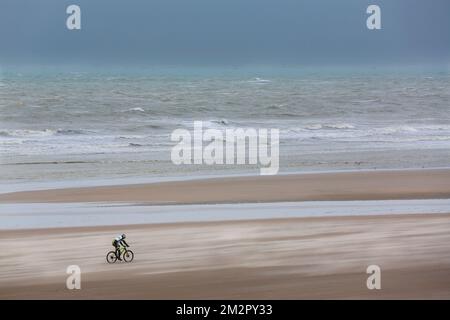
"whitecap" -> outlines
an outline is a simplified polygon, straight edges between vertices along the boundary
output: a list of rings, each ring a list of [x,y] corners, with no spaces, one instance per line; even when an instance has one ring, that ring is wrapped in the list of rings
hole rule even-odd
[[[9,137],[38,137],[51,136],[55,134],[55,131],[50,129],[38,130],[17,129],[12,129],[14,130],[0,130],[0,136]]]
[[[62,135],[75,135],[84,134],[85,132],[83,130],[79,129],[57,129],[56,132],[57,134]]]
[[[260,77],[257,77],[253,79],[248,81],[248,82],[253,83],[270,83],[271,81],[271,80],[259,78]]]
[[[317,130],[322,129],[323,126],[320,124],[311,124],[313,125],[309,125],[305,127],[305,129],[310,130]]]
[[[324,126],[325,128],[336,129],[354,129],[355,127],[353,125],[345,123],[337,123],[335,124],[327,124]]]
[[[124,111],[125,112],[144,112],[146,111],[142,108],[138,107],[133,107],[135,108],[131,108]]]
[[[311,124],[305,127],[305,129],[310,130],[330,129],[353,129],[355,128],[353,125],[345,123],[337,123],[333,124]]]
[[[416,128],[408,126],[400,125],[402,126],[394,126],[381,128],[379,129],[380,133],[385,134],[390,134],[402,132],[416,132],[418,131]]]

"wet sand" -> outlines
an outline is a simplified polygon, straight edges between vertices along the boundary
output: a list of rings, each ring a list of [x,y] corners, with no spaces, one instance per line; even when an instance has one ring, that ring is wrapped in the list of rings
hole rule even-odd
[[[0,299],[39,298],[88,299],[121,298],[154,299],[229,299],[293,299],[312,298],[323,299],[438,298],[449,299],[450,293],[450,214],[429,214],[422,215],[366,216],[281,219],[264,220],[99,227],[67,228],[1,231],[0,238],[3,248],[0,252]],[[105,260],[113,235],[125,231],[136,256],[132,263],[107,264]],[[66,290],[66,266],[77,264],[82,269],[81,290]],[[373,263],[381,267],[381,290],[368,290],[366,268]]]
[[[196,204],[221,203],[266,202],[311,201],[320,200],[370,200],[450,198],[450,169],[428,169],[426,170],[374,171],[323,173],[299,174],[272,176],[220,178],[197,180],[164,182],[144,184],[57,189],[49,190],[26,191],[0,194],[0,203],[29,202],[57,203],[62,202],[144,202],[150,204]]]

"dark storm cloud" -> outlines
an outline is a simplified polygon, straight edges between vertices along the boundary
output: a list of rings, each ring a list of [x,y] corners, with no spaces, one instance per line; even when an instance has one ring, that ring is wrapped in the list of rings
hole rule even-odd
[[[41,0],[0,0],[0,63],[100,63],[111,62],[125,65],[146,63],[191,64],[337,64],[362,63],[449,63],[450,40],[450,1],[445,0],[274,0]],[[71,4],[80,5],[82,12],[82,31],[70,31],[66,29],[66,7]],[[378,4],[382,11],[382,30],[371,31],[366,28],[366,9],[369,4]]]

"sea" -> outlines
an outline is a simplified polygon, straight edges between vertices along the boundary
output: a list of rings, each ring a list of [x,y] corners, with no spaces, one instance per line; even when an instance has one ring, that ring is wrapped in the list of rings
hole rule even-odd
[[[175,129],[193,130],[193,121],[203,121],[204,129],[253,128],[275,128],[280,130],[280,173],[351,170],[366,170],[450,167],[450,69],[370,67],[359,68],[269,67],[203,67],[81,68],[64,67],[0,68],[0,182],[4,189],[19,183],[93,181],[123,179],[131,182],[154,178],[165,178],[259,174],[258,165],[175,165],[171,160],[171,151],[175,143],[169,138]]]

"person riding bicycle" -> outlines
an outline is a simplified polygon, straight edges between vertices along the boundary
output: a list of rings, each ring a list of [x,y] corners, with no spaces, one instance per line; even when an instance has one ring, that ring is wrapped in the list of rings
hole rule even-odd
[[[122,260],[120,256],[121,255],[120,251],[120,247],[123,246],[127,248],[129,247],[129,246],[125,240],[126,236],[127,235],[123,234],[114,239],[112,243],[112,244],[115,248],[115,252],[118,259],[118,260],[122,261]]]

